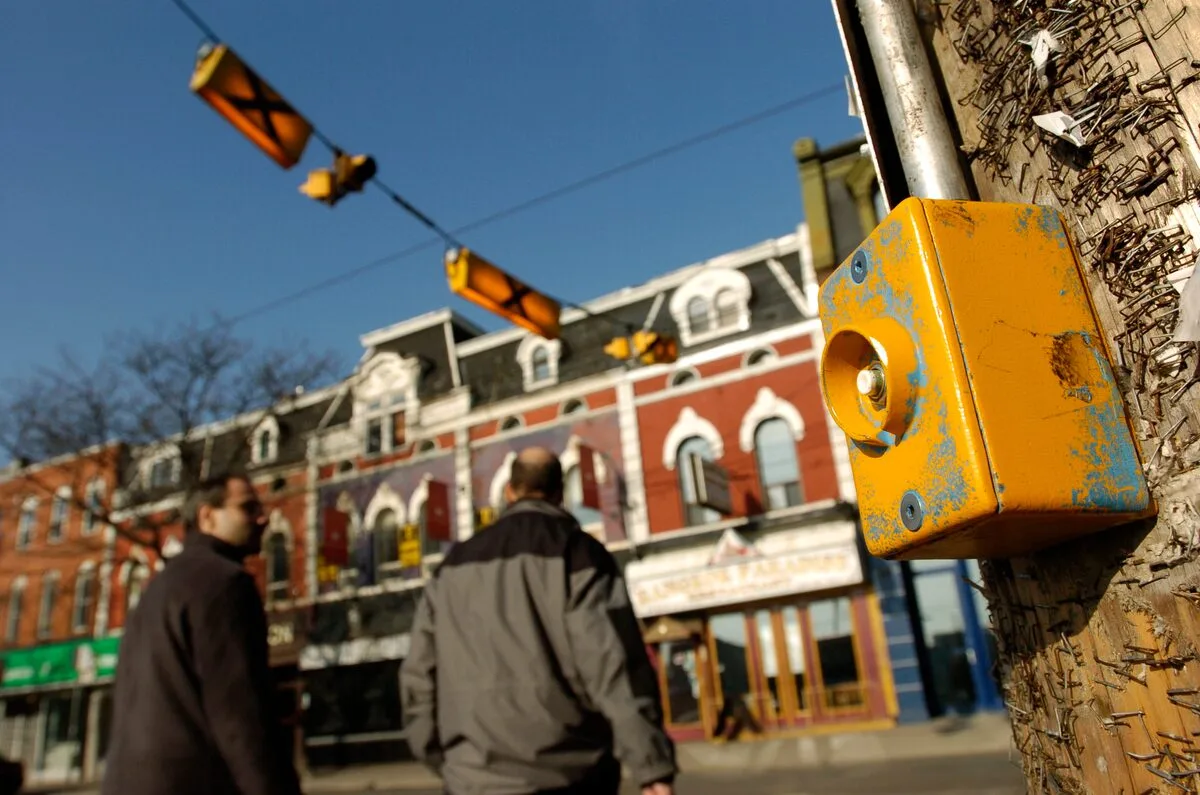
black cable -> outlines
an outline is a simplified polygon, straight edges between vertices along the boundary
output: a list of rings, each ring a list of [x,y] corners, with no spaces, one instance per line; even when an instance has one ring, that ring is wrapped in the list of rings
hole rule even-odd
[[[461,235],[510,218],[583,189],[649,164],[742,128],[819,99],[835,91],[843,90],[844,86],[838,82],[719,127],[672,144],[618,165],[608,168],[471,221],[453,229],[451,235]],[[297,301],[328,288],[353,279],[367,272],[431,249],[445,239],[440,237],[423,241],[322,280],[245,311],[229,320],[233,324]]]
[[[190,8],[184,0],[172,0],[178,9],[187,16],[192,23],[203,33],[209,42],[215,44],[220,43],[221,40],[214,31],[195,11]]]

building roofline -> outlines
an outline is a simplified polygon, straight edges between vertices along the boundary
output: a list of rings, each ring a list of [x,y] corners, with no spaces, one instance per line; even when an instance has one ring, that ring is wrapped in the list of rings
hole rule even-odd
[[[572,307],[561,312],[560,321],[563,326],[588,318],[589,314],[610,311],[654,296],[685,281],[697,272],[710,268],[741,268],[773,257],[784,256],[798,251],[800,246],[799,231],[773,238],[674,270],[636,286],[626,287],[598,297],[583,304],[587,312]],[[517,326],[489,333],[461,343],[457,346],[460,356],[467,356],[521,339],[530,333]]]

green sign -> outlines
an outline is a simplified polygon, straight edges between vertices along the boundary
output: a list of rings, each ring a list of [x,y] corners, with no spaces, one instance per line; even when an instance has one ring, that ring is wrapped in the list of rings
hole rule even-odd
[[[115,672],[120,641],[118,636],[54,644],[0,653],[0,690],[54,685],[83,684],[111,678]]]

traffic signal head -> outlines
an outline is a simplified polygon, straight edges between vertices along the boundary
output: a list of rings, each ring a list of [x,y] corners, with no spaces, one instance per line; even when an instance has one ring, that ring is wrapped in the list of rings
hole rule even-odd
[[[677,359],[678,348],[677,342],[674,338],[650,331],[643,330],[636,332],[633,336],[633,347],[635,352],[644,364],[667,364],[674,363]]]
[[[314,199],[332,207],[340,200],[341,196],[337,189],[334,173],[327,169],[318,169],[310,172],[305,183],[299,187],[300,192]]]
[[[190,83],[191,90],[212,107],[259,148],[286,170],[299,162],[312,132],[312,125],[223,43],[213,47],[204,46],[200,52]]]
[[[451,291],[513,323],[547,339],[552,340],[559,338],[561,306],[557,301],[533,290],[509,274],[465,248],[448,250],[445,255],[445,267]]]
[[[368,181],[373,178],[376,172],[376,163],[370,155],[348,155],[340,153],[335,156],[333,169],[321,169],[310,172],[307,181],[298,189],[306,195],[332,207],[350,192],[361,192]]]
[[[377,171],[376,161],[370,155],[347,155],[343,153],[335,157],[334,171],[337,184],[341,193],[352,192],[361,192],[366,184],[374,177]]]
[[[604,352],[610,356],[619,360],[626,360],[630,358],[631,352],[631,348],[629,339],[625,337],[618,337],[612,339],[604,348]]]

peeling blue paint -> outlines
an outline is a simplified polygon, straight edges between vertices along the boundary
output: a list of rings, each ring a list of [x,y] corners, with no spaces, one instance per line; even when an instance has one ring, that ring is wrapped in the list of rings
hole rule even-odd
[[[937,400],[937,434],[940,441],[931,448],[927,470],[930,478],[921,495],[926,504],[927,517],[939,525],[946,515],[961,510],[971,496],[972,488],[964,473],[964,457],[959,453],[954,436],[950,432],[948,414],[949,408],[946,400]]]
[[[1147,508],[1149,497],[1139,461],[1118,403],[1106,402],[1083,410],[1085,418],[1081,425],[1089,431],[1091,438],[1081,447],[1072,449],[1072,455],[1079,460],[1085,474],[1082,487],[1072,490],[1072,506],[1091,511],[1133,512]]]
[[[1060,250],[1065,248],[1069,245],[1060,215],[1051,208],[1042,206],[1039,211],[1038,226],[1046,237],[1056,242]]]

